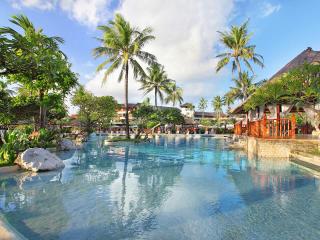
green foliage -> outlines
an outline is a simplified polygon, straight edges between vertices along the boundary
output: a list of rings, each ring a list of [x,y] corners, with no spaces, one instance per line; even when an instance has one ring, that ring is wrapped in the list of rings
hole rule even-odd
[[[270,104],[274,103],[285,102],[296,105],[312,105],[319,102],[320,96],[320,65],[314,65],[306,64],[302,66],[292,70],[276,79],[271,80],[260,87],[249,99],[244,106],[245,110],[249,110],[265,104]]]
[[[239,74],[241,76],[237,79],[233,79],[235,86],[230,88],[229,92],[226,95],[234,100],[236,100],[238,99],[243,101],[248,98],[248,96],[252,95],[256,89],[256,87],[254,83],[253,82],[254,77],[253,76],[249,76],[249,72],[244,72]]]
[[[182,115],[180,110],[176,108],[166,108],[158,111],[157,114],[159,118],[160,123],[163,124],[182,124],[184,123],[184,119],[183,115]]]
[[[173,108],[166,108],[156,109],[151,106],[147,104],[142,104],[134,111],[133,112],[133,116],[135,117],[138,127],[142,129],[145,128],[151,128],[157,125],[173,124],[177,125],[178,124],[183,124],[184,122],[184,118],[179,109]]]
[[[218,115],[218,118],[220,118],[220,114],[222,113],[223,102],[223,98],[222,100],[221,96],[217,96],[213,99],[212,104],[212,106],[214,110]]]
[[[157,63],[153,63],[150,67],[147,68],[147,74],[141,78],[140,83],[141,81],[142,87],[139,89],[145,91],[144,93],[145,95],[151,92],[154,92],[155,96],[155,106],[157,106],[157,97],[159,96],[161,102],[165,101],[164,100],[164,94],[169,92],[169,90],[173,81],[169,79],[168,78],[163,66]]]
[[[152,34],[152,28],[145,28],[140,32],[137,27],[134,27],[119,14],[116,14],[114,20],[109,21],[108,25],[99,26],[98,29],[102,31],[104,37],[98,39],[102,45],[94,49],[93,53],[95,57],[106,57],[106,60],[98,66],[97,71],[107,68],[104,74],[103,83],[105,83],[108,77],[117,70],[119,69],[120,73],[118,77],[119,82],[125,79],[125,103],[128,107],[128,95],[129,73],[129,68],[131,68],[135,79],[146,76],[145,72],[140,64],[140,61],[150,65],[156,61],[156,57],[153,55],[143,50],[144,46],[149,42],[155,38]],[[127,138],[129,138],[129,120],[127,116],[126,121]]]
[[[28,90],[32,95],[37,97],[37,104],[40,109],[39,113],[39,121],[40,127],[44,126],[46,118],[46,110],[50,101],[48,95],[52,93],[59,94],[62,99],[71,89],[77,85],[77,75],[71,71],[71,65],[68,61],[64,53],[60,50],[59,45],[64,41],[60,38],[55,36],[51,37],[44,34],[42,29],[36,29],[29,19],[23,15],[12,16],[11,21],[18,29],[18,31],[10,27],[4,27],[0,28],[0,48],[4,50],[3,57],[0,63],[0,75],[6,76],[10,83],[18,83],[22,85],[24,89]]]
[[[8,130],[4,136],[4,141],[0,148],[0,165],[11,165],[17,157],[19,152],[21,152],[29,148],[39,147],[42,148],[53,147],[57,136],[56,132],[45,129],[41,129],[37,132],[33,132],[33,128],[30,126],[23,127],[19,127],[13,130]]]
[[[97,124],[100,128],[104,128],[110,125],[111,121],[116,114],[116,110],[118,106],[117,102],[115,101],[113,97],[109,96],[96,97],[91,93],[85,90],[83,86],[80,86],[75,92],[72,98],[72,105],[79,107],[78,114],[79,120],[84,124],[87,132],[91,132]]]
[[[133,117],[137,120],[135,120],[139,128],[143,129],[146,128],[151,128],[157,124],[158,123],[155,109],[147,103],[145,103],[141,105],[136,109],[132,112]]]
[[[4,142],[0,149],[0,165],[8,165],[13,164],[19,152],[20,151],[25,150],[28,145],[29,140],[28,138],[28,134],[17,129],[17,130],[8,131],[4,136]]]
[[[171,82],[168,87],[167,96],[165,100],[165,101],[167,104],[171,102],[173,106],[176,106],[177,103],[181,104],[183,101],[183,92],[182,88],[177,86],[175,82]]]
[[[230,31],[224,32],[220,32],[220,41],[228,50],[228,51],[217,56],[220,60],[215,68],[218,73],[221,69],[231,62],[232,68],[233,73],[236,69],[238,72],[238,74],[241,74],[241,64],[244,64],[249,70],[253,72],[253,69],[250,63],[250,61],[262,67],[264,66],[263,61],[263,57],[255,52],[256,45],[250,44],[251,36],[253,35],[248,33],[248,21],[240,26],[231,26]]]
[[[206,126],[212,126],[213,124],[213,122],[211,120],[207,119],[201,119],[200,122],[201,125]]]
[[[208,105],[208,101],[206,99],[202,97],[199,102],[198,109],[203,112],[205,111],[208,106],[207,103]]]
[[[112,120],[115,116],[118,105],[115,99],[111,96],[103,96],[99,97],[95,97],[94,99],[95,103],[95,107],[93,110],[94,119],[96,120],[100,128],[105,128],[109,126]]]
[[[35,134],[30,136],[30,147],[39,147],[44,148],[53,147],[54,145],[54,140],[56,140],[57,134],[55,131],[50,131],[46,129],[42,128]]]
[[[12,119],[11,110],[11,103],[12,99],[10,95],[11,93],[6,83],[0,80],[0,125],[5,125],[10,123]]]

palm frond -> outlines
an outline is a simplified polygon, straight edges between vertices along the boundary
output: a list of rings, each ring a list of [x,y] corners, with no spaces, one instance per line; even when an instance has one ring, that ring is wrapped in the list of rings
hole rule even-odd
[[[225,57],[221,59],[217,64],[216,68],[216,72],[218,72],[225,66],[229,63],[230,59],[229,57]]]
[[[118,69],[121,63],[121,59],[119,58],[118,58],[108,67],[109,68],[105,71],[104,76],[102,80],[102,84],[105,84],[107,80],[107,79],[112,73]]]

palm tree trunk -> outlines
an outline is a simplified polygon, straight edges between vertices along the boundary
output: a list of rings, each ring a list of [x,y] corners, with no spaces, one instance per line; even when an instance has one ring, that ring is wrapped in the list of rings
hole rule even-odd
[[[157,109],[157,88],[155,88],[155,106]]]
[[[129,125],[129,118],[128,101],[128,74],[129,68],[128,63],[126,63],[125,76],[125,117],[126,133],[126,138],[128,139],[130,138]]]
[[[247,97],[247,95],[245,90],[244,87],[242,80],[242,72],[240,63],[238,58],[235,59],[235,60],[237,68],[239,80],[241,84],[242,89],[244,98],[243,97],[243,102]]]
[[[40,106],[39,115],[39,126],[40,130],[42,128],[44,128],[44,108],[43,104],[44,92],[41,88],[39,91],[39,102]]]

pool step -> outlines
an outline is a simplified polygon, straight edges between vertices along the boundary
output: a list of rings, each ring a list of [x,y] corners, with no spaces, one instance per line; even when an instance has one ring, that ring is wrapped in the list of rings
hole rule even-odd
[[[313,170],[318,171],[320,172],[320,156],[319,156],[304,152],[302,152],[294,151],[290,153],[290,161],[303,166],[304,167],[309,168]]]

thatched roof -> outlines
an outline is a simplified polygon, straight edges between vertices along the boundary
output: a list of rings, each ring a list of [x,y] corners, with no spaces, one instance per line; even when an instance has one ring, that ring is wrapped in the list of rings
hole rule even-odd
[[[307,49],[302,52],[287,64],[269,79],[271,80],[280,76],[285,73],[306,63],[311,64],[316,64],[314,63],[320,64],[320,51],[315,51],[310,47],[307,48]]]
[[[320,64],[320,51],[315,51],[310,47],[309,47],[303,51],[288,63],[276,73],[267,81],[265,82],[271,81],[276,78],[281,76],[281,75],[306,63],[311,64]],[[231,114],[244,114],[245,112],[243,108],[243,107],[246,102],[247,101],[245,101],[240,104],[230,111]]]

